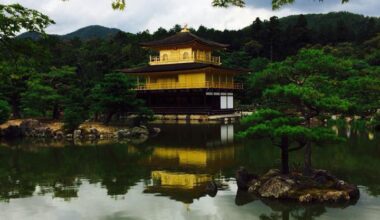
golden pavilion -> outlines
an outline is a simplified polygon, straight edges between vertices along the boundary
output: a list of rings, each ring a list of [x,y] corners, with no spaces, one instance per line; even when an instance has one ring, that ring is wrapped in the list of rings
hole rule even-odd
[[[157,114],[224,114],[234,112],[234,92],[242,88],[243,85],[235,82],[235,76],[245,71],[221,66],[221,58],[213,56],[213,51],[218,50],[226,49],[228,45],[219,43],[204,39],[193,34],[185,27],[182,31],[172,36],[163,39],[150,42],[142,43],[142,47],[154,50],[158,52],[158,56],[151,56],[149,65],[145,67],[132,69],[125,69],[120,71],[136,77],[138,97],[145,100],[147,105]]]

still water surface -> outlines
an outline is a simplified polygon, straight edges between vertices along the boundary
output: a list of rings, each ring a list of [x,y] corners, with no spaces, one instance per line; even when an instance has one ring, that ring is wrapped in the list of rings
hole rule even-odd
[[[94,219],[212,219],[260,219],[264,220],[287,219],[380,219],[380,133],[357,132],[342,130],[338,132],[349,137],[348,141],[341,144],[314,148],[313,157],[315,167],[331,170],[336,175],[360,186],[361,198],[356,203],[336,206],[328,205],[311,205],[303,206],[288,202],[280,202],[264,200],[256,200],[246,193],[238,192],[234,176],[235,170],[242,165],[259,174],[279,165],[279,151],[267,141],[245,141],[241,143],[234,142],[233,133],[238,128],[233,125],[158,125],[163,129],[161,134],[142,145],[122,144],[87,145],[81,146],[70,144],[64,147],[55,144],[23,143],[3,143],[0,147],[0,219],[13,220],[36,219],[59,220]],[[301,168],[302,152],[291,153],[291,164],[294,169]],[[215,180],[220,188],[217,193],[208,193],[205,189],[210,180]]]

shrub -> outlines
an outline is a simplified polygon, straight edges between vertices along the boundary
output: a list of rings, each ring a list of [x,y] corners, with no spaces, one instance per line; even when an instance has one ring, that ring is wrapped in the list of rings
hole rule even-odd
[[[11,109],[9,105],[6,101],[2,100],[0,100],[0,124],[4,123],[5,122],[9,119],[11,113]]]
[[[64,125],[64,129],[68,132],[72,132],[76,129],[86,120],[86,116],[84,108],[79,106],[68,106],[64,111],[64,115],[63,119]]]

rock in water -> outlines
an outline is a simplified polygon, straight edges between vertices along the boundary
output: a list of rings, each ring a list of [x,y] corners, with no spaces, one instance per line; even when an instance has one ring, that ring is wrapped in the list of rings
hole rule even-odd
[[[249,192],[262,198],[269,198],[280,199],[295,200],[302,203],[319,202],[331,202],[336,203],[341,202],[354,201],[358,199],[360,194],[357,186],[345,182],[332,175],[327,171],[323,170],[318,170],[314,171],[312,176],[304,176],[300,173],[282,174],[277,170],[271,170],[260,177],[249,181],[248,173],[246,170],[241,168],[237,173],[238,187],[240,183],[242,188],[247,186],[248,184]]]
[[[63,139],[64,137],[64,132],[59,130],[59,131],[54,132],[54,138],[57,139]]]
[[[218,187],[215,181],[210,181],[206,186],[206,191],[209,196],[214,197],[215,197],[218,191]]]
[[[114,137],[119,139],[128,138],[131,134],[131,132],[127,129],[120,129],[122,130],[117,130],[119,131],[115,132],[114,136],[116,136]]]
[[[257,179],[257,175],[251,174],[245,169],[247,168],[241,167],[240,168],[236,173],[235,175],[239,191],[240,190],[248,190],[249,187],[252,180]]]
[[[75,130],[73,134],[73,138],[76,139],[81,139],[82,137],[82,131],[80,130]]]
[[[95,128],[90,128],[89,133],[91,135],[96,138],[99,138],[100,134],[100,132]]]
[[[19,126],[16,126],[12,125],[6,128],[1,131],[1,136],[5,138],[10,139],[22,137],[22,132]]]
[[[151,128],[149,129],[149,133],[151,136],[155,136],[159,134],[161,131],[161,129],[156,127]]]
[[[149,132],[147,128],[148,127],[142,126],[138,127],[135,127],[131,129],[131,136],[134,137],[138,137],[142,135],[147,136],[149,135]]]
[[[262,184],[258,191],[260,196],[268,198],[272,197],[273,198],[283,198],[287,197],[288,193],[292,190],[295,183],[292,179],[286,177],[280,176],[276,176],[272,178],[271,178]]]
[[[34,132],[36,129],[41,127],[41,123],[38,120],[34,119],[26,119],[21,122],[20,127],[21,131],[24,136],[33,136],[35,132]]]

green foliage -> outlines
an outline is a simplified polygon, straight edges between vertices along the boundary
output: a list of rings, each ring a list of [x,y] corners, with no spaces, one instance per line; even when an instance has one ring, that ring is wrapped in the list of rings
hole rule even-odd
[[[64,105],[63,120],[64,125],[64,129],[69,132],[72,132],[80,126],[83,122],[89,118],[89,111],[88,107],[90,103],[86,102],[85,90],[81,89],[78,85],[78,87],[72,88],[68,91],[66,93],[63,105]]]
[[[0,61],[0,93],[5,100],[12,106],[12,112],[14,117],[20,117],[21,115],[20,111],[21,99],[20,97],[23,92],[25,92],[27,85],[27,79],[33,74],[35,74],[35,70],[32,66],[35,62],[21,58],[14,62],[8,60]]]
[[[15,36],[19,32],[23,29],[30,31],[38,32],[40,33],[44,33],[44,29],[49,25],[54,23],[54,21],[50,20],[48,16],[42,14],[36,10],[28,9],[24,7],[19,4],[15,4],[7,5],[0,4],[0,40],[4,42],[4,41],[9,39]]]
[[[24,115],[27,117],[45,116],[48,111],[58,102],[63,98],[51,87],[47,85],[45,85],[39,80],[31,80],[27,82],[27,90],[21,94],[21,101],[23,109]]]
[[[64,129],[69,132],[71,132],[78,128],[82,123],[86,120],[87,116],[85,109],[81,106],[75,105],[71,105],[67,107],[66,107],[64,111],[63,124],[64,122]]]
[[[114,0],[112,3],[112,7],[113,9],[124,10],[124,9],[126,5],[126,4],[125,0]]]
[[[233,5],[233,6],[244,7],[245,5],[245,0],[213,0],[213,6],[222,7],[227,7]],[[294,0],[272,0],[272,6],[274,10],[277,9],[278,9],[285,5],[294,3],[296,1]],[[341,0],[342,3],[346,3],[350,0]],[[322,1],[324,0],[319,0]]]
[[[371,54],[369,54],[366,58],[366,62],[367,60],[368,64],[375,66],[380,66],[380,50],[378,50],[376,51]]]
[[[232,5],[234,6],[243,7],[245,6],[245,0],[213,0],[212,3],[213,6],[216,7],[228,7]]]
[[[6,101],[0,99],[0,124],[1,124],[5,122],[9,119],[11,111],[11,109],[9,105]]]
[[[316,111],[320,113],[324,111],[331,113],[343,113],[347,111],[349,107],[349,102],[341,99],[337,96],[332,95],[319,91],[315,88],[307,86],[300,86],[292,83],[285,85],[276,85],[273,87],[268,89],[264,91],[264,96],[270,100],[280,100],[281,104],[288,108],[291,107],[292,110],[299,112],[304,112],[306,107],[311,111]]]
[[[257,57],[259,58],[255,58],[250,61],[249,65],[249,69],[253,72],[259,72],[265,69],[270,62],[271,61],[267,59],[262,57]]]
[[[105,75],[104,79],[91,90],[90,98],[92,103],[90,108],[94,114],[103,113],[107,115],[105,121],[107,123],[111,120],[112,116],[116,114],[125,114],[133,112],[141,108],[142,104],[141,100],[137,99],[135,91],[133,90],[135,85],[135,80],[122,73],[112,73]]]
[[[269,138],[282,148],[283,171],[287,173],[287,156],[285,152],[306,147],[305,162],[305,172],[309,173],[311,169],[311,142],[320,145],[341,140],[332,130],[324,125],[324,121],[312,122],[318,120],[327,118],[334,114],[346,115],[351,113],[354,108],[356,113],[379,108],[378,98],[374,98],[368,93],[372,93],[378,97],[376,90],[378,86],[376,81],[372,82],[367,81],[374,78],[363,74],[374,74],[367,70],[368,65],[359,64],[354,60],[339,58],[316,49],[303,49],[295,56],[290,57],[283,61],[269,64],[265,69],[251,75],[249,80],[252,91],[252,98],[261,108],[266,107],[272,109],[259,110],[241,121],[245,130],[239,133],[238,137],[254,137]],[[297,143],[300,147],[289,150],[288,146]],[[364,99],[367,94],[369,99]]]
[[[304,126],[304,121],[302,118],[295,116],[290,116],[286,114],[276,110],[270,109],[259,109],[253,114],[242,119],[241,123],[246,129],[238,133],[236,137],[243,138],[251,137],[258,138],[269,138],[275,142],[279,142],[281,137],[287,137],[291,142],[298,143],[305,143],[309,141],[321,144],[322,143],[339,141],[340,140],[335,134],[332,130],[324,127],[320,127],[310,128]]]
[[[78,38],[81,40],[102,39],[108,39],[112,37],[117,35],[121,30],[114,28],[109,28],[98,25],[92,25],[77,30],[71,33],[64,35],[61,36],[62,39],[71,40]]]
[[[215,7],[229,7],[231,6],[244,7],[246,3],[245,2],[247,1],[243,0],[212,0],[212,5]],[[294,3],[296,1],[294,0],[272,0],[272,8],[275,10],[280,8],[285,5]],[[126,5],[126,1],[124,0],[113,0],[112,4],[112,8],[115,9],[120,10],[124,10]],[[343,3],[346,3],[350,0],[341,0],[343,5]],[[319,0],[322,1],[324,0]]]
[[[380,76],[378,73],[377,76],[370,76],[366,75],[356,76],[351,77],[344,81],[343,86],[343,94],[348,97],[346,98],[353,103],[355,103],[352,108],[352,112],[359,115],[364,116],[372,115],[379,109],[380,105]]]
[[[261,99],[261,103],[277,108],[295,113],[299,113],[306,118],[311,118],[318,115],[340,113],[348,113],[349,110],[361,108],[364,109],[373,109],[379,106],[377,99],[373,97],[378,96],[377,86],[377,81],[367,82],[374,77],[364,77],[359,75],[358,70],[355,69],[353,61],[349,60],[341,59],[325,53],[320,50],[308,49],[310,50],[301,50],[296,56],[290,57],[284,61],[270,64],[266,69],[252,75],[249,80],[250,86],[256,91],[257,98]],[[369,105],[366,106],[359,100],[364,100]],[[370,99],[363,99],[367,94]],[[358,91],[352,96],[352,91]]]
[[[376,129],[379,130],[380,130],[380,113],[377,113],[373,118],[370,123],[370,127],[371,126]]]
[[[79,83],[75,76],[75,68],[69,67],[63,67],[61,68],[52,68],[49,72],[40,74],[36,74],[32,76],[27,83],[27,87],[26,91],[21,94],[21,102],[24,116],[45,116],[49,113],[51,113],[53,118],[58,119],[60,109],[64,109],[65,104],[67,97],[71,90],[75,89]]]
[[[244,67],[244,68],[248,67],[250,62],[251,58],[245,51],[236,51],[238,52],[233,52],[230,54],[222,54],[225,55],[223,63],[224,67],[225,66],[236,68],[240,68]]]

